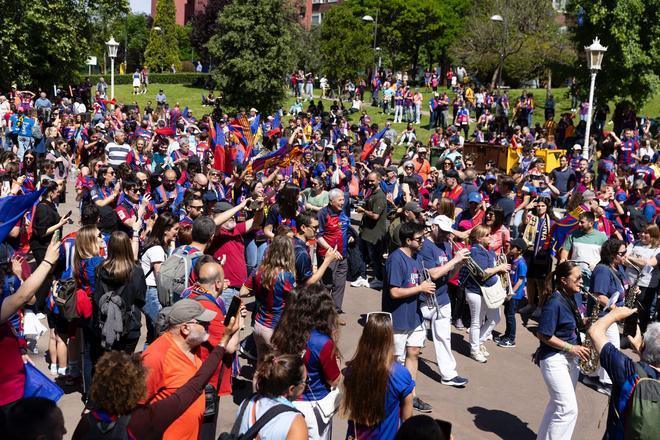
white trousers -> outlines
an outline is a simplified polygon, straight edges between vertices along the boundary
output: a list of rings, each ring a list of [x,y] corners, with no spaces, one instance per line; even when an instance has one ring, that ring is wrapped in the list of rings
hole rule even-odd
[[[609,342],[613,344],[617,349],[620,349],[620,339],[618,327],[616,323],[612,323],[607,329],[605,334]],[[600,365],[597,371],[600,382],[604,384],[613,384],[609,376],[603,367]]]
[[[401,105],[395,105],[394,122],[400,122],[402,121],[403,113],[403,106]]]
[[[303,415],[308,429],[308,436],[309,440],[328,440],[332,438],[332,418],[326,426],[319,426],[319,420],[314,410],[316,403],[309,401],[294,401],[293,403],[296,409],[300,411]],[[322,419],[320,423],[323,423]]]
[[[471,322],[469,330],[469,340],[472,353],[478,351],[480,346],[484,343],[487,337],[499,322],[501,318],[500,311],[500,307],[492,309],[487,307],[483,299],[482,295],[472,292],[466,290],[466,299],[470,308]]]
[[[547,386],[550,398],[538,431],[538,440],[570,440],[578,417],[578,409],[575,389],[579,374],[575,357],[562,352],[558,352],[539,362],[542,376]]]
[[[458,376],[456,369],[456,361],[451,350],[451,304],[440,306],[437,314],[435,308],[430,308],[425,305],[420,306],[420,310],[424,319],[429,321],[432,334],[437,361],[438,366],[442,379],[448,380]]]

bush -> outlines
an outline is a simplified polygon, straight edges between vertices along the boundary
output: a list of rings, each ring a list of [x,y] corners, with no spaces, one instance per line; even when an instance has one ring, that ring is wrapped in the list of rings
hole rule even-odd
[[[204,86],[210,75],[206,73],[188,72],[174,74],[170,73],[149,73],[149,84],[183,84],[200,86]],[[115,85],[121,85],[132,84],[132,73],[127,75],[115,75]],[[110,84],[110,74],[104,75],[96,74],[91,76],[85,75],[81,75],[82,78],[89,77],[90,81],[94,86],[100,77],[104,77],[107,83]]]

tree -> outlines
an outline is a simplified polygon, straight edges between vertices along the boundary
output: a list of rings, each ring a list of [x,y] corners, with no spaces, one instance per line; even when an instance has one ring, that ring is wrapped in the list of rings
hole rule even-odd
[[[152,69],[159,71],[164,71],[174,65],[178,70],[180,66],[178,38],[179,36],[175,19],[176,9],[174,4],[174,0],[158,0],[156,7],[156,11],[152,28],[150,32],[149,39],[145,52],[145,63]]]
[[[13,82],[25,84],[29,83],[51,90],[54,83],[64,84],[74,82],[78,79],[78,71],[82,68],[87,57],[95,53],[90,49],[98,11],[107,11],[109,15],[120,14],[128,9],[128,0],[35,0],[28,2],[19,2],[12,0],[0,0],[0,27],[2,31],[0,39],[0,84],[4,89]]]
[[[456,58],[472,71],[477,73],[492,72],[490,83],[493,88],[503,67],[510,58],[518,54],[534,41],[552,41],[550,36],[555,35],[558,27],[550,0],[487,0],[474,3],[471,9],[472,13],[465,23],[465,31],[459,39],[453,44],[452,52]],[[490,18],[498,14],[502,20],[496,21]]]
[[[573,5],[573,12],[581,15],[572,28],[577,50],[581,57],[576,77],[584,90],[589,90],[589,76],[583,48],[590,45],[595,38],[599,38],[602,45],[608,47],[597,80],[596,95],[602,103],[614,99],[629,98],[639,107],[660,89],[660,0],[592,0],[588,2],[581,2],[582,10],[578,10],[579,4]]]
[[[123,60],[126,56],[127,62],[127,73],[130,73],[136,69],[144,65],[144,53],[149,40],[149,33],[151,18],[145,14],[136,14],[130,13],[126,16],[116,20],[112,27],[116,33],[115,38],[120,41],[120,45],[117,58]],[[128,47],[123,47],[126,45],[126,41]]]
[[[205,9],[194,16],[192,20],[192,31],[190,37],[191,43],[199,57],[205,63],[209,61],[209,54],[206,46],[212,36],[218,33],[217,21],[219,12],[229,3],[229,0],[209,0]]]
[[[296,17],[288,6],[288,2],[280,0],[236,0],[224,8],[218,16],[218,28],[223,30],[212,37],[207,46],[216,66],[212,73],[224,98],[224,103],[232,109],[254,106],[264,113],[270,113],[280,107],[286,96],[283,82],[294,67],[292,28],[299,25]]]

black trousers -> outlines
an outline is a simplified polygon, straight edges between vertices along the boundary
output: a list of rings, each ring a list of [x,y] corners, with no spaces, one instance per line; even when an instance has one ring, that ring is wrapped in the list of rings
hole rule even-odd
[[[383,243],[382,239],[377,241],[376,243],[372,243],[360,238],[358,242],[360,251],[363,257],[363,263],[361,266],[360,276],[366,279],[366,272],[367,264],[370,263],[373,269],[373,274],[376,279],[382,281],[384,277],[382,273],[384,264],[383,261]]]

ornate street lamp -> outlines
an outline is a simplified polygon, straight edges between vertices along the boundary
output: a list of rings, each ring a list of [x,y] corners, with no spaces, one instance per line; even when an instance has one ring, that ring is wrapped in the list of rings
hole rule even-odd
[[[587,159],[590,157],[589,144],[590,131],[592,119],[593,107],[593,101],[595,85],[595,81],[597,73],[601,68],[604,53],[607,51],[607,47],[601,45],[599,38],[595,38],[590,46],[585,46],[585,50],[587,58],[588,67],[591,72],[591,80],[589,96],[589,105],[587,117],[584,143],[582,151],[583,151],[583,157]]]
[[[118,51],[119,43],[111,36],[110,40],[105,43],[108,49],[108,55],[111,61],[111,94],[110,99],[114,99],[114,62]]]

